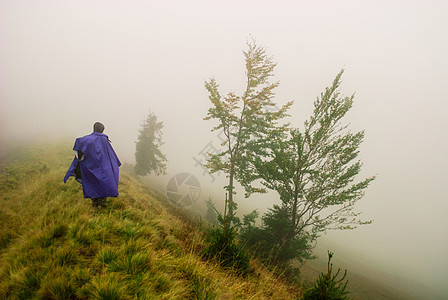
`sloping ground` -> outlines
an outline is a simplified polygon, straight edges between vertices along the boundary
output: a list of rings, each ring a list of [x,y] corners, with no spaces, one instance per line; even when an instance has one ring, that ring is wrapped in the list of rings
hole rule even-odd
[[[363,275],[356,273],[349,269],[348,269],[346,278],[348,281],[347,289],[349,292],[350,299],[357,300],[415,300],[418,299],[403,292],[386,285],[380,282]],[[327,262],[323,260],[318,259],[316,260],[306,262],[301,268],[301,275],[304,281],[304,286],[311,286],[320,273],[326,273],[327,267]],[[336,271],[340,266],[334,263],[334,270]],[[341,266],[341,274],[343,274],[344,270],[343,266]],[[339,278],[343,275],[339,275]]]
[[[348,252],[340,247],[336,246],[330,242],[323,242],[317,246],[314,252],[318,257],[317,259],[305,262],[301,267],[301,278],[303,279],[305,287],[313,284],[315,280],[322,272],[326,273],[327,269],[327,261],[328,257],[326,251],[330,249],[335,252],[333,263],[333,269],[335,273],[339,267],[342,271],[338,278],[342,276],[344,269],[347,269],[347,277],[348,283],[347,288],[350,299],[357,300],[412,300],[421,299],[408,291],[397,288],[397,279],[390,276],[386,277],[382,281],[378,280],[378,276],[371,275],[375,272],[375,266],[368,266],[363,262],[361,258],[357,258],[353,253]],[[384,276],[384,273],[378,273]],[[351,265],[347,264],[351,261]],[[358,266],[355,268],[354,264]]]
[[[109,198],[108,207],[104,209],[92,208],[90,200],[82,198],[82,191],[79,184],[73,180],[64,185],[62,178],[72,159],[71,143],[36,146],[13,156],[13,161],[8,161],[9,156],[2,155],[0,182],[0,299],[294,299],[301,295],[300,289],[288,285],[280,278],[272,274],[255,261],[251,261],[253,271],[245,278],[230,270],[225,270],[215,263],[201,259],[203,244],[202,234],[193,223],[165,203],[164,199],[145,187],[136,179],[122,170],[120,175],[119,198]]]

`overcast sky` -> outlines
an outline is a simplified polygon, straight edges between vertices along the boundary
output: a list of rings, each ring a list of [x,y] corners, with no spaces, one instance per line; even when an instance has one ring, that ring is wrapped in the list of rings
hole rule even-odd
[[[346,119],[353,130],[367,130],[360,157],[364,163],[363,176],[378,176],[358,205],[365,219],[374,219],[374,224],[353,231],[328,233],[328,237],[409,274],[419,274],[417,280],[445,287],[444,291],[448,296],[448,225],[447,160],[448,66],[448,2],[444,1],[228,1],[197,0],[187,1],[88,1],[0,0],[0,144],[12,139],[39,139],[45,137],[70,140],[89,133],[95,121],[102,121],[120,159],[132,163],[138,127],[150,109],[164,122],[164,148],[169,160],[167,178],[179,172],[189,172],[197,176],[203,187],[202,198],[212,189],[221,193],[220,178],[214,181],[196,165],[194,158],[201,160],[201,151],[208,145],[219,146],[219,137],[210,131],[212,123],[203,120],[210,105],[203,82],[213,76],[220,85],[222,95],[230,91],[241,92],[244,86],[244,64],[242,51],[246,49],[246,39],[252,35],[278,63],[274,78],[280,81],[275,101],[281,104],[294,99],[291,122],[298,127],[311,114],[313,101],[344,67],[342,90],[347,96],[355,93],[355,104]],[[249,200],[240,199],[250,207],[258,207]],[[267,201],[276,202],[275,196]]]

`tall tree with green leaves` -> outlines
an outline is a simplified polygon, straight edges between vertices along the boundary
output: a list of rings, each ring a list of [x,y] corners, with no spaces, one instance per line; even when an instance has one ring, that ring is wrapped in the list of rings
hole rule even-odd
[[[284,126],[278,123],[284,116],[292,103],[290,102],[278,109],[273,101],[274,95],[274,89],[280,84],[276,82],[270,82],[274,69],[276,65],[271,58],[267,56],[266,49],[257,45],[253,39],[247,43],[248,51],[243,51],[246,65],[246,88],[240,97],[233,92],[229,92],[226,97],[221,96],[217,82],[213,78],[204,84],[209,94],[209,98],[213,107],[209,108],[205,120],[217,120],[218,124],[211,131],[222,131],[224,136],[223,149],[220,153],[214,154],[209,153],[207,166],[212,173],[221,171],[228,175],[228,184],[224,187],[228,194],[227,215],[233,215],[235,204],[234,198],[236,181],[243,185],[248,193],[258,191],[250,185],[253,180],[251,171],[248,164],[248,159],[264,153],[266,142],[263,138],[265,130],[284,130]]]
[[[274,237],[280,242],[275,246],[278,253],[286,250],[297,237],[301,238],[306,237],[309,243],[316,239],[319,234],[329,229],[352,229],[359,225],[368,224],[372,221],[363,221],[359,219],[360,212],[354,212],[354,204],[363,197],[364,191],[376,177],[370,177],[356,182],[356,177],[361,170],[362,164],[357,158],[359,151],[359,147],[364,137],[364,131],[354,133],[349,130],[347,125],[342,124],[342,119],[352,107],[354,96],[346,97],[342,96],[339,89],[343,70],[334,79],[332,86],[327,88],[314,103],[314,111],[309,120],[305,121],[303,131],[294,128],[284,134],[272,134],[270,140],[270,150],[267,156],[259,156],[254,158],[252,168],[256,170],[256,176],[266,188],[277,191],[282,202],[281,206],[276,206],[268,213],[271,219],[277,216],[282,218],[281,222],[271,222],[272,224],[265,224],[265,230],[272,232],[280,232],[274,228],[268,228],[277,224],[282,225],[281,236]],[[288,225],[283,224],[287,220]]]
[[[138,139],[136,143],[136,150],[135,155],[136,163],[134,168],[135,174],[143,176],[148,175],[152,172],[157,175],[164,174],[166,170],[166,164],[167,160],[165,154],[162,153],[161,148],[163,144],[162,137],[163,122],[157,120],[157,116],[153,113],[149,112],[145,121],[141,125],[139,132]]]

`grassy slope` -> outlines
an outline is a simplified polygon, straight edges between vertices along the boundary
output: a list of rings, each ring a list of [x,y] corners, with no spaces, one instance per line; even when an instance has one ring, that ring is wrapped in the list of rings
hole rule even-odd
[[[293,299],[300,296],[301,290],[286,284],[254,261],[252,273],[244,278],[229,270],[224,270],[214,263],[201,259],[200,255],[203,244],[201,232],[187,219],[165,204],[162,198],[146,188],[134,178],[125,172],[120,173],[119,198],[111,198],[106,209],[93,209],[88,199],[83,199],[80,185],[72,180],[63,185],[62,178],[72,159],[71,145],[66,143],[49,147],[45,145],[34,147],[15,156],[13,161],[6,162],[7,156],[2,155],[0,182],[0,299],[88,299],[278,299]]]

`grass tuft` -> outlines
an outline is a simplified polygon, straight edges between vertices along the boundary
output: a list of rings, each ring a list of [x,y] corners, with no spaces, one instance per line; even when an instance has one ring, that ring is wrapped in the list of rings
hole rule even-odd
[[[108,247],[106,247],[99,252],[97,256],[97,260],[102,263],[108,265],[114,262],[118,257],[118,253],[116,248]]]
[[[126,294],[126,288],[122,285],[123,279],[116,274],[112,274],[108,274],[97,277],[93,279],[92,284],[89,290],[89,296],[94,299],[115,300],[125,299],[128,298]]]
[[[69,271],[61,266],[56,266],[58,267],[53,267],[44,279],[39,290],[37,294],[38,298],[45,299],[69,299],[74,298],[75,294],[75,288],[72,284]]]

